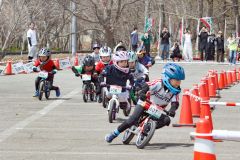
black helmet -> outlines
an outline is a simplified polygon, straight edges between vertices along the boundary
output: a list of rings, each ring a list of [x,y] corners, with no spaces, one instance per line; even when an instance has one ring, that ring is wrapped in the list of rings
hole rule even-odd
[[[84,66],[94,66],[95,65],[95,61],[93,57],[89,55],[87,55],[83,60],[83,62],[82,62]]]
[[[119,43],[114,49],[114,53],[116,53],[118,51],[127,51],[126,47],[121,43]]]

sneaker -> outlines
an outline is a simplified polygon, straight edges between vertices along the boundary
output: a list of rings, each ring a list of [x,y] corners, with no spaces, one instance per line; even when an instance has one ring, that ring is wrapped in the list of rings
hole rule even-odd
[[[109,143],[111,143],[113,139],[114,139],[118,136],[113,132],[105,136],[105,140]]]
[[[59,97],[60,95],[60,91],[59,87],[56,91],[56,97]]]
[[[38,97],[39,95],[39,91],[38,90],[36,91],[35,92],[33,96],[34,97]]]

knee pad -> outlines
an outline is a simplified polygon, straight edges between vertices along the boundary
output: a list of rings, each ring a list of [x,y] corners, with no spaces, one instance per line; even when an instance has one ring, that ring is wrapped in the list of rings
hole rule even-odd
[[[157,129],[161,128],[165,126],[169,126],[169,125],[171,121],[169,117],[167,116],[163,116],[165,117],[160,117],[160,118],[156,123],[156,129]]]

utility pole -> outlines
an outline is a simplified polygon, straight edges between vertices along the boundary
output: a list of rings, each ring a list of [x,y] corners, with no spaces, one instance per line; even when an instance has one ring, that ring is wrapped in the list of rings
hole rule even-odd
[[[147,24],[148,17],[149,15],[148,16],[149,11],[148,13],[149,5],[149,0],[145,0],[145,15],[144,13],[145,17],[144,21],[145,19],[144,26],[144,33],[145,31],[146,33],[145,28]]]
[[[158,36],[158,52],[156,57],[155,58],[156,60],[160,60],[161,59],[160,56],[160,52],[161,40],[161,36],[160,38],[162,27],[161,29],[162,24],[162,20],[161,7],[161,3],[160,1],[159,10],[159,26],[158,30],[159,28],[158,33],[159,33]]]
[[[77,19],[75,14],[76,12],[76,3],[73,1],[70,2],[72,14],[71,29],[71,46],[72,56],[75,57],[77,50]]]

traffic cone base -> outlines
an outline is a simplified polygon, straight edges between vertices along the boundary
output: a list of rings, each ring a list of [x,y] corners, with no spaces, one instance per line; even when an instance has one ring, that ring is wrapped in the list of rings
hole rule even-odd
[[[194,148],[194,160],[216,160],[216,157],[214,149],[214,144],[212,136],[205,135],[207,136],[197,136],[195,137]],[[209,119],[203,118],[201,118],[197,124],[195,133],[198,134],[210,134],[212,133],[212,129],[211,128]]]

